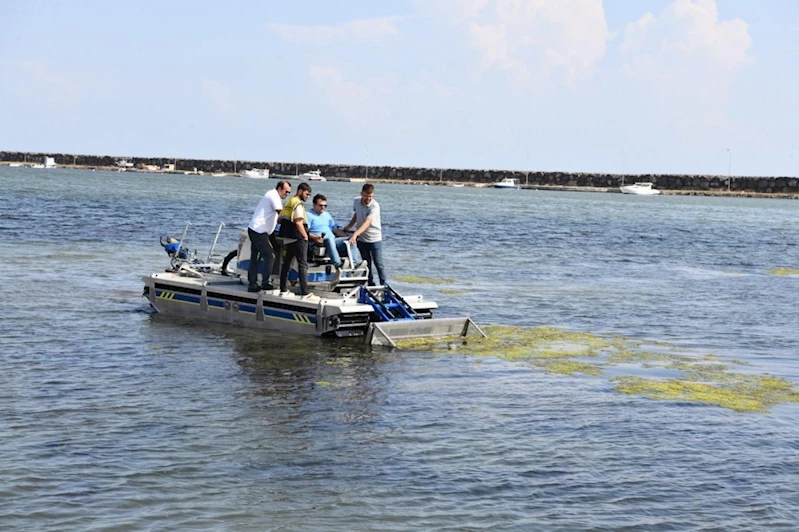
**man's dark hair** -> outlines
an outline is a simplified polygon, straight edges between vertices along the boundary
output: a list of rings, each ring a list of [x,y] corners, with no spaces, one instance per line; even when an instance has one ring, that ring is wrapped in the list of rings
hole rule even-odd
[[[368,183],[363,185],[361,193],[373,194],[374,192],[374,186],[371,184],[369,184]]]
[[[297,188],[297,192],[306,191],[311,192],[311,186],[304,182],[299,184]]]
[[[289,189],[291,188],[291,184],[288,181],[282,180],[278,182],[275,188],[276,190],[280,190],[286,185],[288,185]]]
[[[319,201],[326,201],[327,199],[324,195],[320,194],[316,194],[313,198],[313,204],[315,204]]]

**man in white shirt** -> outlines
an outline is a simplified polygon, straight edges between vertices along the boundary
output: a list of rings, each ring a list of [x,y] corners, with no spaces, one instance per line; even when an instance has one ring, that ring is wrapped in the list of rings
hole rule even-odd
[[[291,185],[286,181],[280,181],[273,190],[268,191],[261,199],[254,212],[248,228],[248,233],[251,243],[251,253],[248,274],[248,292],[257,292],[261,290],[273,290],[274,286],[270,283],[270,277],[273,271],[276,256],[279,260],[279,244],[274,233],[279,214],[282,209],[282,201],[291,193]],[[257,280],[258,270],[261,262],[265,263],[262,274],[262,287],[258,286]]]

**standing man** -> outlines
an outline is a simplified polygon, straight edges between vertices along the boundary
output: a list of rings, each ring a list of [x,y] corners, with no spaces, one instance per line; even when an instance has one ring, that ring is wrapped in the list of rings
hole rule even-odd
[[[270,280],[276,256],[279,258],[280,248],[274,232],[279,214],[282,208],[282,200],[286,198],[291,190],[291,185],[286,181],[280,181],[273,190],[268,191],[260,200],[255,210],[248,227],[248,235],[251,242],[250,261],[248,272],[248,292],[257,292],[261,290],[274,290]],[[262,278],[262,287],[258,286],[257,280],[258,270],[261,262],[264,263]]]
[[[379,204],[374,200],[374,186],[370,184],[365,184],[362,189],[360,198],[356,198],[354,202],[354,213],[352,219],[344,229],[345,231],[353,227],[357,227],[349,240],[350,245],[356,243],[361,255],[367,262],[369,268],[368,285],[374,285],[374,270],[377,270],[378,278],[381,285],[385,285],[386,277],[382,257],[382,236],[380,210]]]
[[[298,187],[295,196],[290,199],[283,208],[280,214],[281,226],[280,232],[286,251],[280,274],[280,296],[289,297],[290,293],[287,289],[288,275],[293,258],[297,258],[300,287],[300,295],[302,299],[318,300],[318,297],[309,292],[308,286],[307,273],[308,234],[306,226],[306,212],[303,204],[309,197],[311,193],[311,187],[303,181]]]

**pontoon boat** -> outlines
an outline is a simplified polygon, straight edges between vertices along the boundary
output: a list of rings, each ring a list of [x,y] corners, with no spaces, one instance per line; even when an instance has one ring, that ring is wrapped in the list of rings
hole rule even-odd
[[[166,271],[142,277],[144,284],[144,295],[155,310],[162,314],[293,334],[339,337],[364,336],[368,344],[395,346],[395,340],[409,338],[484,335],[469,317],[433,318],[433,312],[439,306],[420,295],[403,296],[388,286],[367,286],[367,268],[364,262],[356,265],[349,248],[340,271],[334,268],[323,247],[309,250],[308,284],[315,295],[307,298],[297,295],[295,285],[285,295],[276,290],[265,290],[253,293],[247,290],[250,242],[245,230],[240,237],[238,249],[229,255],[238,257],[235,272],[229,269],[228,262],[212,261],[213,250],[224,223],[220,225],[214,244],[205,261],[198,260],[196,251],[189,251],[183,244],[189,223],[180,240],[169,238],[160,242],[172,261]],[[288,280],[294,285],[298,278],[295,260]],[[263,281],[263,272],[259,272],[259,281]]]

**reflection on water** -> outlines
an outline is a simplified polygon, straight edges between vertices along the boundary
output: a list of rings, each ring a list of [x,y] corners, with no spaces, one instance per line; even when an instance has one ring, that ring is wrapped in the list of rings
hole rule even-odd
[[[46,173],[0,167],[0,310],[0,357],[0,521],[6,529],[423,529],[513,528],[518,529],[793,529],[799,515],[797,405],[778,405],[767,414],[744,414],[686,401],[659,401],[616,393],[607,377],[551,374],[530,364],[490,355],[467,356],[456,351],[367,349],[359,340],[293,338],[151,315],[141,297],[140,277],[166,265],[157,236],[178,233],[190,219],[189,245],[207,252],[220,219],[229,226],[216,249],[231,250],[265,184],[247,180],[55,170]],[[687,356],[745,362],[741,372],[769,373],[799,384],[797,277],[767,272],[799,267],[795,202],[686,197],[630,198],[610,194],[542,193],[379,185],[375,194],[383,207],[386,260],[394,288],[438,300],[443,316],[471,315],[482,325],[550,326],[600,337],[666,342]],[[326,182],[313,187],[327,196],[335,218],[344,220],[360,185]],[[454,280],[446,285],[411,283],[413,277]],[[497,204],[513,216],[512,222],[496,215]]]

